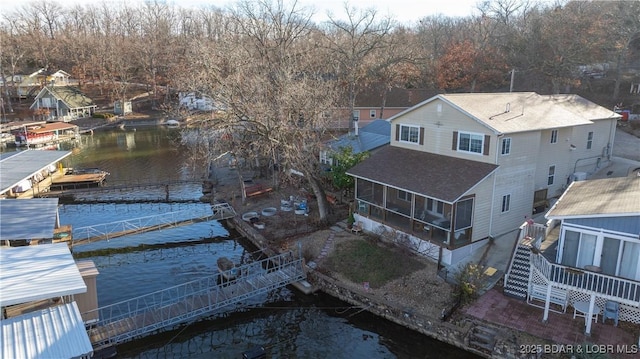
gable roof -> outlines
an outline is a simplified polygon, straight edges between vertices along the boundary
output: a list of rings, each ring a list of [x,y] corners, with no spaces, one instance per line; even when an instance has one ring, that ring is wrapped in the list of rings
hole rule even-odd
[[[49,93],[58,100],[62,101],[70,109],[76,108],[91,107],[96,106],[91,99],[83,94],[79,89],[71,86],[46,86],[39,92],[30,108],[33,108],[37,101],[47,93]]]
[[[354,154],[372,150],[390,143],[390,139],[391,127],[389,121],[379,119],[373,121],[366,126],[359,130],[358,136],[354,136],[353,134],[346,134],[328,143],[328,145],[331,149],[336,151],[342,148],[351,147]]]
[[[549,211],[545,217],[552,219],[599,217],[628,216],[640,216],[640,176],[630,176],[628,177],[609,178],[580,181],[574,181]]]
[[[392,120],[407,112],[412,111],[433,101],[443,100],[499,134],[551,129],[591,124],[593,120],[608,119],[620,119],[621,115],[596,104],[577,95],[570,94],[548,95],[540,95],[534,92],[515,92],[511,93],[475,93],[441,94],[423,102],[408,110],[391,118]]]
[[[347,174],[379,183],[384,184],[451,203],[457,200],[497,169],[498,165],[440,155],[396,147],[388,146],[376,152],[366,160],[359,163],[346,172]]]

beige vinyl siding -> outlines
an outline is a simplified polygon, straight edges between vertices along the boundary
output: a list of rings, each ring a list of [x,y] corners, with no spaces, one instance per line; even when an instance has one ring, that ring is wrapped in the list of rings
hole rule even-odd
[[[534,191],[546,188],[548,189],[547,194],[548,198],[559,196],[566,185],[566,180],[572,169],[574,161],[572,152],[570,149],[572,128],[558,128],[558,141],[554,144],[550,144],[551,130],[540,131],[540,141],[537,147],[538,151]],[[549,166],[555,166],[554,184],[548,185]]]
[[[513,230],[523,223],[525,219],[531,215],[534,192],[534,182],[536,167],[534,163],[523,162],[519,165],[511,166],[508,171],[502,171],[498,170],[496,174],[496,180],[495,191],[493,199],[493,212],[492,235],[497,236]],[[508,212],[502,213],[502,198],[506,195],[510,195],[510,207]]]
[[[606,160],[607,144],[611,144],[615,135],[616,120],[596,120],[592,125],[582,126],[578,126],[574,128],[571,134],[571,141],[577,148],[570,153],[573,157],[573,165],[569,170],[573,173],[574,167],[576,172],[584,172],[591,173],[597,170],[598,157],[602,168]],[[593,132],[593,137],[591,149],[587,149],[587,140],[589,132]]]
[[[474,204],[473,225],[472,242],[480,240],[489,236],[489,226],[491,215],[490,211],[491,203],[491,194],[493,181],[493,177],[490,176],[466,194],[475,194]]]
[[[537,188],[536,178],[538,157],[538,150],[541,140],[541,134],[537,131],[506,134],[499,138],[497,146],[500,148],[502,138],[511,138],[511,147],[510,154],[505,156],[498,154],[496,163],[500,166],[496,172],[496,178],[495,191],[493,199],[493,215],[492,236],[500,235],[516,228],[532,213],[533,197],[536,189],[546,188],[546,181],[543,187]],[[510,208],[508,212],[502,214],[502,196],[511,194],[510,203]]]
[[[494,163],[497,138],[489,128],[469,117],[464,113],[452,107],[446,103],[436,99],[428,104],[406,113],[402,116],[392,121],[391,145],[395,146],[449,156],[484,162]],[[454,131],[490,135],[488,155],[476,154],[452,150],[452,139]],[[397,124],[415,125],[424,128],[424,144],[420,146],[404,143],[397,141],[396,130]],[[438,111],[438,104],[441,108],[441,112]]]

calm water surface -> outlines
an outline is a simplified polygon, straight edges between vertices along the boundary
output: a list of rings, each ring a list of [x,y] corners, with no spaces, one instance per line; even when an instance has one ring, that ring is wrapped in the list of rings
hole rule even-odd
[[[283,288],[268,294],[254,298],[203,320],[121,345],[117,349],[119,358],[241,358],[243,352],[257,346],[265,347],[269,358],[477,358],[475,356],[401,327],[322,294],[306,296],[288,288]],[[175,145],[179,131],[160,128],[139,128],[134,130],[97,132],[92,136],[83,136],[66,165],[74,167],[98,167],[111,173],[106,183],[109,187],[126,182],[151,183],[170,181],[183,181],[181,185],[171,187],[170,198],[181,203],[150,203],[142,201],[165,198],[164,189],[139,190],[120,193],[94,194],[85,198],[99,203],[64,205],[60,208],[60,223],[73,225],[74,230],[86,226],[132,219],[162,213],[176,212],[188,218],[207,211],[208,206],[197,201],[201,195],[202,169],[185,165],[186,154]],[[97,278],[99,305],[107,305],[216,273],[215,260],[220,256],[226,256],[237,262],[247,258],[255,250],[244,240],[215,221],[176,228],[134,235],[75,247],[74,252],[79,253],[108,248],[130,248],[126,253],[91,256],[100,273]],[[123,198],[141,200],[134,204],[116,204],[115,199]]]

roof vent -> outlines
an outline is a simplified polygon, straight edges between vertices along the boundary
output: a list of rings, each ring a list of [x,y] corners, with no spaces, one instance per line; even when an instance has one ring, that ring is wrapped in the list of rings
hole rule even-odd
[[[510,103],[508,103],[506,104],[505,113],[511,112],[510,111]]]

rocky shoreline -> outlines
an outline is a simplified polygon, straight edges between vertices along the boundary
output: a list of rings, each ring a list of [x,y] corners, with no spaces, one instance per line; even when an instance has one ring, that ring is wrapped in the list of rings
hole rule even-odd
[[[360,284],[349,282],[336,273],[325,273],[322,267],[322,260],[305,262],[308,281],[318,290],[346,302],[359,307],[375,315],[420,333],[485,358],[528,358],[528,356],[520,354],[517,337],[511,329],[499,327],[461,314],[455,315],[453,320],[442,321],[439,308],[430,308],[439,304],[430,305],[429,293],[424,293],[422,302],[426,304],[427,308],[417,308],[414,301],[409,300],[416,295],[405,291],[390,298],[389,290],[364,289]],[[348,240],[353,240],[357,236],[345,230],[346,224],[339,223],[330,229],[320,230],[297,237],[285,244],[267,237],[238,215],[228,220],[228,224],[269,256],[289,249],[298,241],[304,248],[316,247],[312,252],[319,254],[317,247],[327,246],[327,239],[332,231]],[[236,208],[244,208],[247,212],[268,204],[269,196],[260,200],[243,204]],[[442,280],[434,286],[444,289],[447,284]],[[330,250],[325,255],[331,256]],[[538,344],[544,340],[536,340]]]

